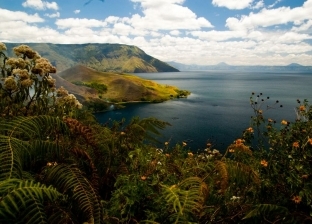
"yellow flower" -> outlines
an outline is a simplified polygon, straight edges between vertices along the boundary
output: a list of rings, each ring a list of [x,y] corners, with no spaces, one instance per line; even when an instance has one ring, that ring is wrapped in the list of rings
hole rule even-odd
[[[127,134],[124,132],[119,133],[122,135],[123,135]]]
[[[312,144],[312,138],[308,138],[308,141],[311,146]]]
[[[283,125],[287,125],[289,123],[285,120],[282,120],[281,123]]]
[[[230,154],[231,153],[234,153],[236,151],[233,149],[229,149]]]
[[[189,151],[188,156],[192,157],[194,155],[192,154],[194,153],[190,152]]]
[[[166,145],[167,145],[170,143],[168,142],[163,143]]]
[[[301,201],[301,197],[299,196],[295,196],[291,199],[297,204],[299,204]]]
[[[165,155],[166,157],[170,157],[170,154],[166,153]]]
[[[305,111],[306,109],[304,105],[301,105],[299,108],[300,111]]]
[[[294,142],[293,145],[294,148],[299,148],[299,142]]]
[[[146,180],[148,178],[145,176],[141,176],[141,180]]]
[[[260,164],[265,167],[269,166],[268,165],[268,162],[265,160],[261,160]]]

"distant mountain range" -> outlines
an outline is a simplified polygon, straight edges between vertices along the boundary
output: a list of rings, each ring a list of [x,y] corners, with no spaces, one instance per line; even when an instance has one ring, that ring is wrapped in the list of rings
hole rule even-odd
[[[216,70],[223,71],[221,70],[230,71],[238,71],[259,72],[301,72],[312,73],[312,66],[304,66],[296,63],[292,63],[286,66],[260,66],[262,65],[254,66],[236,66],[227,64],[223,62],[216,65],[201,65],[191,64],[191,65],[174,62],[167,62],[167,63],[181,71],[197,71],[212,70]]]
[[[98,71],[126,73],[171,72],[179,72],[176,68],[149,55],[139,48],[135,46],[120,44],[61,44],[39,43],[24,43],[39,53],[43,57],[47,58],[57,69],[58,73],[79,64],[92,68]],[[5,43],[8,49],[7,53],[11,56],[13,56],[13,47],[20,45],[22,43]]]

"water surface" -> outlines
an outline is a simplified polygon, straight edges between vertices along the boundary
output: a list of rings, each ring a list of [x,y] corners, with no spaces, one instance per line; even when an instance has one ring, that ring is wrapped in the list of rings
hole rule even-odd
[[[232,142],[237,138],[239,138],[244,130],[250,126],[250,118],[253,114],[249,101],[252,92],[258,94],[263,93],[262,98],[270,97],[270,99],[265,101],[262,107],[265,117],[276,119],[279,123],[282,119],[295,120],[296,117],[294,109],[298,105],[296,100],[311,99],[311,94],[312,74],[282,73],[261,73],[218,71],[198,71],[194,72],[164,73],[140,73],[135,75],[148,79],[153,80],[157,82],[176,86],[181,89],[191,90],[192,94],[186,99],[177,99],[155,104],[144,103],[129,105],[124,109],[116,111],[111,111],[97,114],[96,116],[100,123],[106,123],[108,119],[119,120],[125,118],[129,120],[134,116],[139,116],[140,118],[155,117],[161,120],[169,122],[171,125],[162,132],[164,136],[158,139],[162,142],[170,140],[171,145],[188,140],[188,146],[193,150],[204,149],[207,141],[213,140],[213,142],[217,143],[216,148],[223,150]],[[266,111],[267,104],[275,108]],[[280,104],[275,104],[276,100],[279,100]],[[283,107],[279,107],[282,103]]]

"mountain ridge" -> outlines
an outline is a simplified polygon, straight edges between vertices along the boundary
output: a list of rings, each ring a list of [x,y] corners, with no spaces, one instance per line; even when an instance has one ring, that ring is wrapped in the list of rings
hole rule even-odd
[[[230,65],[226,63],[222,62],[215,65],[204,65],[190,64],[186,64],[170,61],[172,62],[166,62],[169,64],[177,68],[181,71],[200,71],[211,70],[220,71],[224,70],[227,71],[258,72],[297,72],[312,73],[312,66],[304,66],[297,63],[292,63],[288,65],[283,66],[277,65],[270,66],[262,65]]]
[[[26,44],[34,50],[38,52],[41,56],[46,58],[56,67],[58,72],[60,72],[78,64],[81,64],[99,71],[108,72],[134,73],[165,72],[178,72],[180,71],[167,63],[162,61],[147,54],[141,49],[132,45],[103,43],[103,44],[96,43],[78,44],[63,44],[41,43],[5,43],[8,49],[7,52],[9,56],[13,56],[13,48],[22,44]]]

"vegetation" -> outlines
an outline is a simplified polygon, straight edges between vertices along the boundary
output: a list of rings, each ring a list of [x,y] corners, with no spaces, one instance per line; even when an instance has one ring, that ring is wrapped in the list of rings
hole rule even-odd
[[[28,46],[37,51],[43,56],[47,58],[57,69],[58,71],[62,71],[79,64],[92,68],[98,71],[130,73],[163,72],[178,72],[178,70],[170,65],[155,58],[147,54],[142,50],[135,46],[124,45],[122,44],[61,44],[39,43],[28,43]],[[19,45],[15,43],[7,43],[6,46],[10,49]]]
[[[81,65],[78,65],[57,74],[61,77],[69,82],[80,85],[84,85],[97,90],[99,97],[105,102],[103,103],[112,102],[121,103],[137,101],[156,102],[162,102],[172,98],[185,97],[191,93],[185,90],[180,90],[176,87],[157,83],[156,82],[141,78],[137,76],[123,73],[101,72],[97,71]],[[88,103],[93,105],[104,104],[99,101],[92,100],[92,102]]]
[[[107,92],[107,86],[104,84],[103,84],[96,82],[87,83],[79,81],[75,81],[77,82],[73,82],[73,84],[78,85],[86,86],[94,89],[98,91],[97,92],[100,94],[104,94],[103,93]]]
[[[241,139],[236,139],[222,155],[209,141],[206,149],[196,152],[190,151],[185,141],[170,148],[168,142],[164,142],[162,149],[155,147],[156,136],[169,124],[153,118],[143,119],[135,118],[128,124],[123,120],[101,125],[97,123],[89,112],[81,109],[79,103],[63,89],[55,90],[49,73],[55,72],[54,66],[27,46],[23,45],[15,48],[17,58],[9,58],[3,53],[7,47],[0,42],[1,69],[0,96],[0,223],[168,223],[311,223],[312,178],[311,174],[312,156],[312,109],[307,100],[299,101],[296,110],[298,119],[293,123],[284,120],[280,122],[264,118],[266,97],[252,95],[250,101],[254,114],[252,121],[253,126],[246,129]]]

